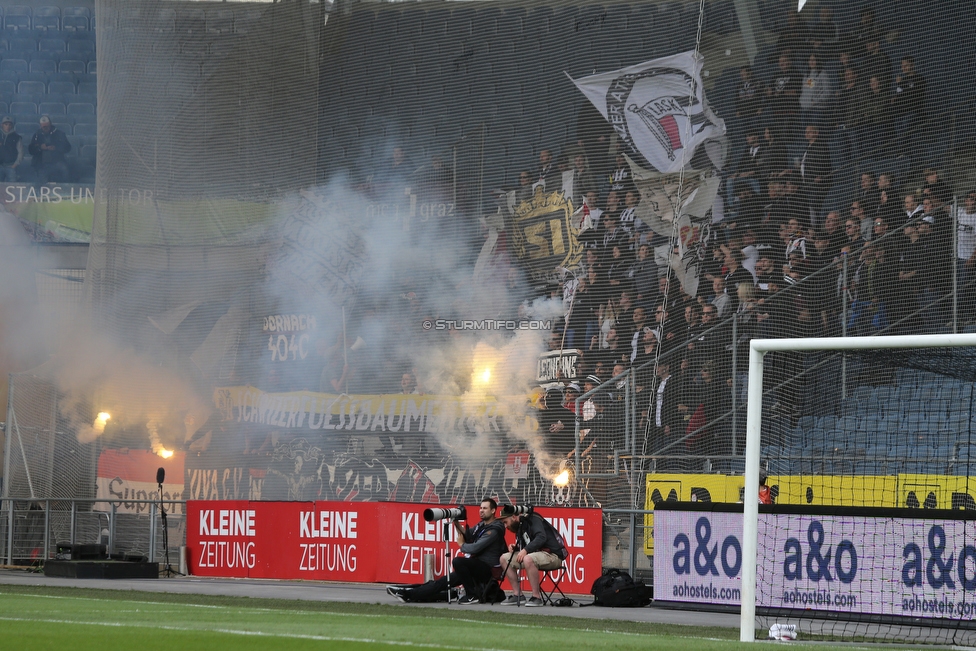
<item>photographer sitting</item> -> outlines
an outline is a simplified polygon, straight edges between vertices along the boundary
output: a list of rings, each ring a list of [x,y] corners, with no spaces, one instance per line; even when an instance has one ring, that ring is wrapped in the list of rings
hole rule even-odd
[[[506,528],[516,533],[516,543],[509,545],[509,552],[500,557],[500,563],[514,592],[500,605],[509,606],[525,605],[527,607],[536,607],[544,605],[540,586],[541,582],[540,571],[559,569],[568,554],[562,538],[558,533],[544,518],[525,507],[516,507],[512,505],[503,505],[500,518]],[[522,593],[517,571],[524,568],[533,595],[526,601]]]
[[[479,511],[480,521],[474,528],[470,528],[462,519],[455,519],[453,523],[458,533],[458,539],[464,541],[459,548],[463,555],[455,558],[449,584],[446,576],[419,586],[391,586],[386,589],[388,593],[405,602],[423,602],[438,601],[444,598],[442,594],[451,587],[463,585],[466,595],[457,601],[461,605],[479,603],[488,586],[493,582],[492,571],[505,547],[505,529],[502,523],[494,517],[498,505],[493,498],[485,498],[480,505]]]

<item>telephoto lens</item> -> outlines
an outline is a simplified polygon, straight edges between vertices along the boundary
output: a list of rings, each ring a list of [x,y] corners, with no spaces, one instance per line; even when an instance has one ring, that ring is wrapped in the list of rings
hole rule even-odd
[[[526,505],[514,505],[514,515],[527,515],[533,513],[533,507]]]
[[[466,512],[463,506],[451,508],[431,508],[425,509],[423,516],[426,522],[430,522],[451,518],[450,519],[460,520],[466,517]]]

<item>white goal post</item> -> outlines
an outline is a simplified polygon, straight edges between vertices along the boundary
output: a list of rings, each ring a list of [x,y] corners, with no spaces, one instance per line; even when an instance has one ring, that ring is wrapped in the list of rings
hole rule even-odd
[[[755,642],[756,581],[757,573],[756,566],[758,546],[758,501],[762,415],[763,371],[764,355],[768,352],[844,351],[853,350],[965,347],[976,347],[976,334],[944,334],[940,335],[920,335],[782,339],[757,339],[751,341],[748,383],[745,463],[744,510],[742,547],[740,641]]]

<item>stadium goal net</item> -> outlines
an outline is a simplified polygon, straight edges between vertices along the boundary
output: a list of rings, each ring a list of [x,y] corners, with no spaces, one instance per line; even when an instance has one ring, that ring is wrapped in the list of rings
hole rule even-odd
[[[971,433],[975,334],[946,335],[752,340],[750,348],[741,557],[741,641],[754,641],[757,630],[777,624],[796,624],[800,632],[852,639],[970,644],[976,633],[972,625],[976,586],[976,547],[969,460]],[[840,357],[846,381],[857,388],[845,394],[842,407],[812,423],[801,424],[783,440],[771,440],[763,397],[766,354],[777,351],[824,354],[822,363]],[[714,556],[706,539],[725,540],[712,564],[726,570],[736,570],[736,547],[721,530],[720,517],[738,514],[715,513],[713,518],[697,525],[701,565]],[[762,489],[766,500],[755,499]]]

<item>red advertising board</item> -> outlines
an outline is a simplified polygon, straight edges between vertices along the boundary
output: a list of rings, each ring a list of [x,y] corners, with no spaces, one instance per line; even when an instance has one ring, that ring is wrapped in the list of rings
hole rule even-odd
[[[187,534],[188,562],[191,573],[198,576],[323,580],[355,582],[422,583],[424,555],[434,554],[436,576],[445,574],[444,522],[425,522],[422,514],[427,505],[406,503],[336,502],[187,501]],[[602,517],[599,509],[541,508],[536,510],[561,533],[569,550],[562,586],[567,591],[585,594],[602,569]],[[454,529],[449,529],[451,557],[459,555]],[[468,522],[477,522],[477,507],[468,507]]]

